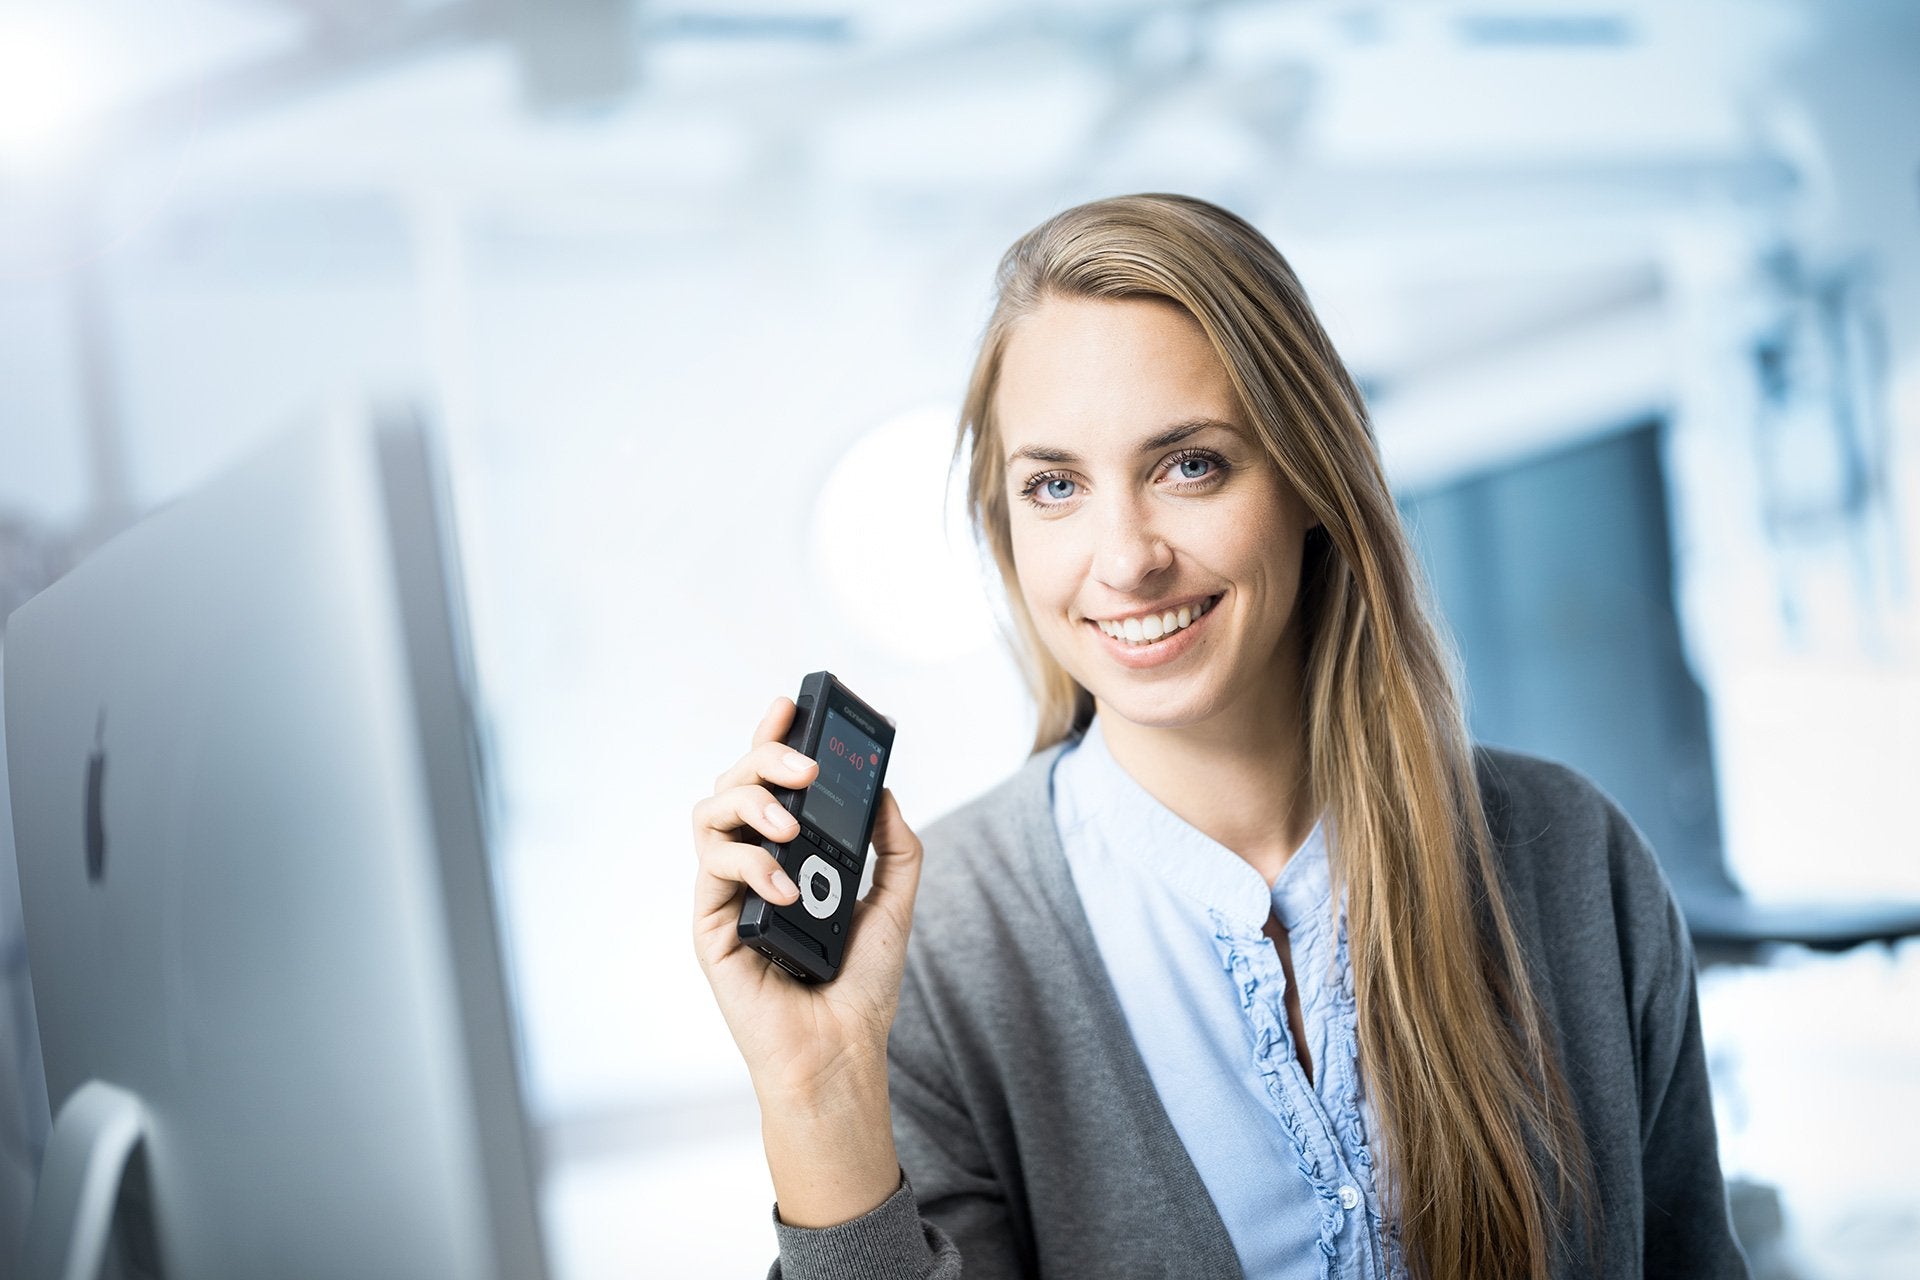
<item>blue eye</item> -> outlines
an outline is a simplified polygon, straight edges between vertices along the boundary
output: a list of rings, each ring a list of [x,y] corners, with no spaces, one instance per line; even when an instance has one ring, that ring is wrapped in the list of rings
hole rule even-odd
[[[1027,480],[1019,491],[1022,500],[1035,507],[1044,508],[1064,505],[1077,497],[1078,487],[1077,481],[1064,473],[1052,472],[1034,476]]]
[[[1166,476],[1178,482],[1198,486],[1202,481],[1209,485],[1219,481],[1230,465],[1221,457],[1209,451],[1195,450],[1180,453],[1169,460]]]

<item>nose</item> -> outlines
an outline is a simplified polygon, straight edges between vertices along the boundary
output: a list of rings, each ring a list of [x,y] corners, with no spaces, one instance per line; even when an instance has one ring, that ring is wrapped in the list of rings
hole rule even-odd
[[[1154,525],[1148,512],[1133,504],[1115,503],[1107,507],[1097,533],[1098,541],[1093,558],[1093,573],[1107,587],[1124,594],[1138,594],[1154,575],[1173,564],[1173,551]]]

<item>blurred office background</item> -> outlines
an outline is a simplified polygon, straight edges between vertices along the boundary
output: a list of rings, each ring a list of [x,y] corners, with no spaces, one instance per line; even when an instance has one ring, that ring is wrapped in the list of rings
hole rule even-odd
[[[974,559],[944,503],[953,414],[1001,250],[1046,214],[1088,198],[1142,189],[1197,193],[1250,217],[1286,252],[1372,402],[1382,448],[1466,659],[1479,735],[1573,761],[1617,795],[1658,847],[1695,923],[1724,1161],[1759,1275],[1826,1280],[1920,1275],[1920,1153],[1902,1133],[1920,1107],[1920,942],[1920,838],[1911,819],[1920,761],[1920,12],[1904,0],[1512,0],[1434,3],[1295,0],[818,0],[0,0],[0,614],[129,521],[339,397],[404,396],[425,407],[449,439],[501,815],[501,862],[560,1276],[759,1275],[775,1252],[753,1095],[689,950],[689,806],[737,754],[768,699],[829,665],[901,723],[893,787],[923,823],[1018,765],[1031,722]],[[7,834],[0,863],[0,1249],[17,1233],[46,1123]]]

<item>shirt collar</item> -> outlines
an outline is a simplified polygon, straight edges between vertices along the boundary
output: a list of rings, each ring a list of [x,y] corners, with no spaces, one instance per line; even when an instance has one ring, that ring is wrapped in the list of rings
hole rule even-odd
[[[1063,836],[1090,827],[1106,847],[1183,895],[1249,929],[1260,930],[1272,913],[1289,930],[1325,911],[1330,891],[1324,819],[1317,823],[1269,888],[1261,874],[1242,858],[1185,821],[1145,790],[1112,756],[1096,716],[1081,740],[1056,759],[1052,780],[1054,804]]]

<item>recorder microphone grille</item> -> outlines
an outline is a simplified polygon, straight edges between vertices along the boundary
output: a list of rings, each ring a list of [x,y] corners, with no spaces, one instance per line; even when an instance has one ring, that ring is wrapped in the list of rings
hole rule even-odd
[[[780,933],[787,938],[798,942],[806,947],[822,960],[826,960],[826,951],[822,943],[810,935],[794,926],[777,913],[769,917],[774,932]]]

